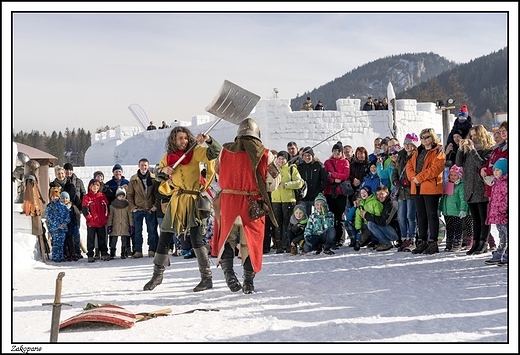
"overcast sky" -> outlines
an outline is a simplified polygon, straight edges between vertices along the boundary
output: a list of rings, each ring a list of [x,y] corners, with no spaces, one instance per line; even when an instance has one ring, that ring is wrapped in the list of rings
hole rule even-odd
[[[283,3],[269,7],[252,4],[197,6],[182,8],[172,3],[164,5],[136,3],[130,5],[69,3],[57,4],[3,4],[3,70],[12,70],[12,90],[7,86],[5,74],[3,102],[12,91],[12,128],[13,132],[37,130],[49,132],[82,127],[91,131],[101,126],[138,125],[127,106],[135,102],[144,109],[149,119],[160,125],[160,121],[187,120],[198,114],[207,114],[205,107],[210,104],[225,78],[265,98],[273,98],[273,88],[279,89],[278,97],[293,98],[323,85],[367,63],[384,57],[406,53],[432,52],[458,63],[465,63],[508,46],[508,16],[506,12],[490,14],[491,10],[516,11],[510,14],[510,35],[518,36],[518,7],[513,3],[471,4],[471,11],[489,11],[485,13],[468,13],[468,4],[422,4],[413,10],[454,11],[450,13],[388,13],[390,11],[411,9],[399,3],[351,5],[311,4],[290,5]],[[84,10],[107,11],[178,11],[146,13],[57,13],[41,12],[12,14],[12,31],[5,27],[11,22],[11,15],[10,11],[77,11]],[[243,10],[249,13],[179,13],[180,10],[204,11]],[[274,13],[294,9],[311,12]],[[378,13],[347,13],[353,11],[383,11]],[[511,44],[516,45],[518,38],[511,38]],[[12,53],[8,42],[12,38]],[[324,10],[336,12],[317,13]]]

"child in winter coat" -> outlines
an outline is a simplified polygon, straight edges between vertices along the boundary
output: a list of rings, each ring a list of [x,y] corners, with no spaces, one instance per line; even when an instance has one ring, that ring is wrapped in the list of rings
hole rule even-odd
[[[463,219],[468,215],[468,205],[464,198],[463,168],[453,165],[450,169],[449,177],[444,187],[444,193],[439,202],[439,209],[444,216],[446,227],[446,246],[445,251],[449,251],[456,252],[462,250],[463,226]]]
[[[293,211],[293,215],[291,216],[287,233],[287,238],[290,242],[290,255],[296,255],[298,246],[302,246],[304,242],[304,232],[308,221],[308,217],[305,210],[305,205],[299,204],[295,206]]]
[[[377,187],[382,184],[382,180],[381,179],[377,173],[377,168],[376,163],[370,163],[369,170],[369,172],[363,180],[360,186],[360,188],[364,187],[365,186],[369,186],[371,191],[376,191]]]
[[[108,255],[106,223],[109,216],[109,210],[108,201],[105,195],[100,190],[101,186],[99,181],[96,179],[91,179],[88,186],[88,192],[84,197],[82,203],[82,212],[85,217],[87,226],[87,252],[88,262],[95,262],[94,256],[95,238],[98,237],[98,244],[101,255],[101,260],[110,260],[110,256]]]
[[[367,228],[367,221],[361,215],[361,209],[375,216],[380,216],[383,209],[383,205],[372,192],[371,188],[368,186],[364,186],[359,190],[361,199],[360,198],[359,206],[356,210],[354,225],[357,232],[356,243],[355,241],[354,250],[357,251],[371,240],[371,234]]]
[[[316,250],[316,254],[320,254],[323,245],[323,253],[330,255],[335,254],[331,249],[334,242],[336,232],[334,226],[335,221],[334,214],[328,210],[328,206],[326,201],[326,197],[321,193],[319,193],[314,200],[315,211],[311,213],[304,231],[304,235],[303,254]]]
[[[48,228],[52,238],[52,261],[57,262],[67,261],[63,252],[67,229],[68,229],[67,225],[70,221],[69,209],[60,201],[61,187],[51,187],[49,195],[51,201],[46,207],[46,213]]]
[[[78,261],[78,257],[75,252],[74,238],[76,229],[78,228],[79,221],[80,216],[78,208],[70,201],[70,195],[66,191],[62,191],[60,195],[60,200],[67,208],[69,212],[70,220],[71,221],[67,224],[67,228],[64,247],[64,255],[68,261]]]
[[[500,158],[494,163],[493,168],[494,179],[491,184],[491,193],[486,222],[487,225],[496,224],[499,234],[499,245],[497,249],[490,260],[485,261],[486,264],[491,265],[508,266],[508,160],[504,158]]]
[[[128,256],[130,245],[130,237],[134,230],[134,224],[132,212],[128,202],[126,199],[126,192],[123,187],[119,187],[115,192],[116,199],[110,204],[110,211],[107,223],[107,232],[109,236],[110,256],[111,260],[115,257],[117,241],[118,236],[121,236],[121,259],[126,259]]]

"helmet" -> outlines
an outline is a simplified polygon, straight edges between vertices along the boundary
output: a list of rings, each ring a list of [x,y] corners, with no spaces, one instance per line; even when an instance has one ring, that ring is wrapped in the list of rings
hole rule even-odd
[[[249,136],[255,138],[259,140],[261,139],[260,129],[258,125],[254,120],[250,118],[245,118],[239,125],[237,131],[237,138],[243,136]]]
[[[24,173],[30,175],[36,175],[36,173],[38,170],[40,166],[40,164],[35,160],[30,160],[25,163]]]
[[[18,152],[17,154],[16,161],[16,166],[23,167],[30,159],[30,157],[26,154],[22,152]]]

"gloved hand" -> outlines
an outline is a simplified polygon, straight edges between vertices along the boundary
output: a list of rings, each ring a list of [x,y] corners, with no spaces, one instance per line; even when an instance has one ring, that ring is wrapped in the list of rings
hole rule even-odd
[[[466,217],[467,216],[467,212],[463,211],[462,210],[459,214],[459,218],[461,218],[461,219]]]
[[[134,229],[135,231],[134,226],[129,226],[129,231],[130,235],[133,235],[134,233]]]
[[[111,234],[113,230],[113,226],[108,226],[107,229],[107,233],[110,234]]]

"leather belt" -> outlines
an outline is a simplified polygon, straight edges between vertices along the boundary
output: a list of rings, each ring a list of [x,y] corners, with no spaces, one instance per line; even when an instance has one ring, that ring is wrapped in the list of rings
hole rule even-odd
[[[258,191],[251,191],[237,190],[227,189],[223,189],[222,188],[221,193],[233,194],[240,195],[252,195],[250,196],[260,195],[260,192]]]

